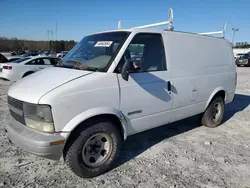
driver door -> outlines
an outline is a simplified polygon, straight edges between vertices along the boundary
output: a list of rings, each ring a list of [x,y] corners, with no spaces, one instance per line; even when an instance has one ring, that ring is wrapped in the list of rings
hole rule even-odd
[[[131,123],[132,129],[130,134],[136,133],[162,125],[170,122],[171,114],[173,103],[171,92],[171,79],[170,74],[167,69],[164,46],[161,34],[141,33],[135,35],[120,61],[117,68],[118,78],[120,86],[120,109],[126,117],[127,120]],[[129,71],[129,77],[128,81],[123,79],[120,73],[123,65],[128,58],[133,61],[134,69]]]

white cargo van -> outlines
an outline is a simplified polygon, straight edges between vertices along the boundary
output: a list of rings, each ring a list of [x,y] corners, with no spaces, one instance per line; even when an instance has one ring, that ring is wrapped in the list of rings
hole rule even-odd
[[[128,136],[195,115],[201,115],[201,124],[210,127],[216,127],[222,123],[224,111],[224,105],[233,101],[236,87],[236,67],[231,45],[226,39],[174,31],[171,26],[168,30],[159,30],[147,28],[158,24],[154,24],[137,28],[104,32],[98,33],[84,37],[63,59],[62,66],[45,69],[17,82],[8,90],[8,102],[10,114],[6,128],[9,139],[21,147],[36,155],[57,161],[62,156],[72,171],[80,177],[92,177],[97,176],[111,169],[118,155],[121,144]]]

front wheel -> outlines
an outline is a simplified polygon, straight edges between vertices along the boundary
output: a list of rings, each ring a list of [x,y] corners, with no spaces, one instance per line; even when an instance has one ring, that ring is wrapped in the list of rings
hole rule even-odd
[[[98,121],[93,121],[86,123],[89,125],[83,125],[87,127],[87,128],[83,130],[80,134],[73,138],[72,142],[68,148],[66,149],[65,160],[66,163],[73,172],[80,177],[85,178],[92,178],[102,174],[106,172],[111,169],[115,161],[118,156],[121,144],[121,136],[119,131],[117,127],[110,122],[105,120],[96,120]]]
[[[204,125],[211,128],[219,126],[222,122],[224,114],[224,101],[222,97],[221,96],[217,96],[219,97],[214,98],[202,116],[201,121],[202,125]]]

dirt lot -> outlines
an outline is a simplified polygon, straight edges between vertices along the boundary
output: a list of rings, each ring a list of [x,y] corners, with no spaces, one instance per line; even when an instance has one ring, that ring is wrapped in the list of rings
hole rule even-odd
[[[250,68],[238,68],[238,81],[236,102],[227,106],[225,121],[220,127],[212,129],[199,126],[197,118],[192,118],[151,130],[132,137],[128,139],[123,148],[116,168],[109,172],[103,175],[93,179],[80,179],[67,169],[62,160],[59,162],[55,162],[39,158],[22,150],[8,142],[7,137],[2,128],[5,123],[5,118],[8,111],[6,103],[6,94],[9,87],[10,83],[4,81],[0,81],[0,187],[77,187],[81,188],[86,187],[100,187],[111,188],[121,187],[126,188],[137,187],[142,188],[151,187],[189,187],[193,188],[198,187],[230,187],[234,188],[243,187],[250,187],[250,94]]]

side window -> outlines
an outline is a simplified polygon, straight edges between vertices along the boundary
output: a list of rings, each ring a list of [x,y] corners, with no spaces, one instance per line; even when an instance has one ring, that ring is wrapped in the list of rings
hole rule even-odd
[[[45,65],[52,65],[51,60],[49,59],[40,59],[44,62],[41,62]]]
[[[41,58],[37,59],[36,60],[35,65],[45,65],[45,59]]]
[[[27,64],[26,62],[26,65],[50,65],[51,64],[49,59],[40,58],[36,58],[38,59],[35,59],[31,61],[30,60]]]
[[[26,65],[35,65],[36,63],[36,61],[37,59],[30,61],[25,64]]]
[[[57,65],[59,63],[59,59],[53,58],[51,59],[50,60],[52,65]]]
[[[166,70],[166,67],[165,54],[163,42],[161,34],[141,33],[135,36],[132,40],[130,44],[124,54],[117,68],[117,72],[121,72],[122,67],[124,64],[126,59],[132,62],[133,66],[131,72],[142,72],[161,71]]]

